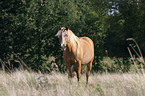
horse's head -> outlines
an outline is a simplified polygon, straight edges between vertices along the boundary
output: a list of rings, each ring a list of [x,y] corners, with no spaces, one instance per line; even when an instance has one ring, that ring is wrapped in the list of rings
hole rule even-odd
[[[64,52],[66,49],[67,42],[68,32],[68,25],[65,29],[65,27],[60,27],[59,25],[59,30],[55,36],[57,36],[58,37],[61,44],[61,48]]]

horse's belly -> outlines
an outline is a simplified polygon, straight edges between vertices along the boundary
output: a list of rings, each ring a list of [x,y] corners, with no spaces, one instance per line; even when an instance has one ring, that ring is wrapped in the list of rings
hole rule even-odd
[[[90,62],[94,57],[93,52],[89,53],[89,51],[87,55],[87,53],[85,54],[84,55],[82,60],[82,64],[86,64]]]
[[[86,37],[82,37],[84,38],[81,38],[81,44],[83,47],[82,46],[83,52],[82,64],[86,64],[93,60],[94,56],[94,46],[92,41],[90,41],[92,40]]]

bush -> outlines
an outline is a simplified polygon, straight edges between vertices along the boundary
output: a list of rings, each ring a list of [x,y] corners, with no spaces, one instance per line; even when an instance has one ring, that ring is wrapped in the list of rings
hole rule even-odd
[[[114,57],[112,58],[108,57],[104,57],[100,62],[100,64],[99,62],[100,68],[102,70],[98,70],[100,73],[100,71],[103,72],[107,71],[108,72],[137,72],[137,70],[143,71],[142,70],[142,66],[141,68],[142,61],[141,63],[139,59],[135,59],[135,62],[137,66],[137,69],[133,62],[130,58],[118,58]]]

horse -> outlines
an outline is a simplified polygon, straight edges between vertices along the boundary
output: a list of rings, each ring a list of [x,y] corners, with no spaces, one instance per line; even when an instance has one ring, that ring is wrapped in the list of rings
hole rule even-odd
[[[92,40],[90,38],[86,37],[78,37],[70,30],[69,29],[67,25],[67,27],[63,27],[59,26],[59,29],[56,35],[59,39],[61,45],[61,49],[63,52],[63,58],[66,65],[66,67],[68,71],[68,77],[71,78],[72,78],[74,73],[76,72],[78,81],[79,84],[81,69],[81,65],[83,64],[87,64],[86,81],[86,85],[88,88],[88,82],[90,74],[90,72],[92,68],[92,63],[94,59],[94,44]]]

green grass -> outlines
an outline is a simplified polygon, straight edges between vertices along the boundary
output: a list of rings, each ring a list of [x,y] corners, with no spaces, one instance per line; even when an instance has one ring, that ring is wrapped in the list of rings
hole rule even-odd
[[[84,73],[81,77],[80,84],[78,85],[76,77],[71,80],[72,83],[70,85],[70,82],[67,77],[67,74],[56,73],[54,74],[40,74],[32,72],[24,71],[20,71],[22,70],[11,73],[5,73],[2,71],[0,71],[0,96],[145,96],[145,75],[134,73],[122,73],[124,74],[115,73],[109,74],[111,73],[98,74],[100,73],[91,74],[89,81],[89,88],[86,88],[86,79]]]

